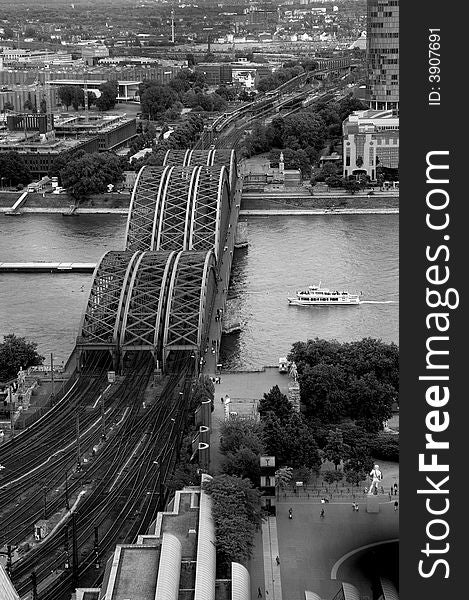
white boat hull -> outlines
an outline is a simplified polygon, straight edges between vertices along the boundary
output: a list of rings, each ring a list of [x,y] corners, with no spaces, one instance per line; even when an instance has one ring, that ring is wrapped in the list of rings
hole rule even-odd
[[[321,300],[300,300],[297,298],[288,298],[289,305],[308,306],[344,306],[359,305],[361,300],[357,299],[347,299],[335,301]]]

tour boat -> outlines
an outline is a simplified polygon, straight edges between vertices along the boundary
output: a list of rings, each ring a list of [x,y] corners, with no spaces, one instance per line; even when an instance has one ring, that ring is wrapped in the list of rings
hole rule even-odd
[[[360,304],[360,294],[351,294],[347,291],[332,291],[325,288],[321,288],[321,281],[318,285],[314,285],[310,286],[305,290],[296,291],[296,297],[289,297],[288,301],[290,305],[313,306],[319,305],[332,306],[357,305]]]

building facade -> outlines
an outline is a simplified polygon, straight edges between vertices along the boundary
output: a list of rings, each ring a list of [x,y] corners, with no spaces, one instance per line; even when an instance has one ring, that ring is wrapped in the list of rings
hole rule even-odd
[[[394,114],[392,110],[384,111],[365,110],[352,113],[343,123],[343,174],[345,178],[364,174],[372,180],[376,180],[376,170],[378,166],[394,169],[399,169],[399,119]]]
[[[380,110],[399,110],[399,0],[367,0],[367,99],[371,109]]]

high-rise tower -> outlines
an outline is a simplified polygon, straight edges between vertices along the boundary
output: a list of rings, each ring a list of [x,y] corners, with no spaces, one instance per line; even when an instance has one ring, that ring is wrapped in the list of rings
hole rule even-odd
[[[380,110],[399,109],[399,0],[367,0],[367,100],[371,108]]]

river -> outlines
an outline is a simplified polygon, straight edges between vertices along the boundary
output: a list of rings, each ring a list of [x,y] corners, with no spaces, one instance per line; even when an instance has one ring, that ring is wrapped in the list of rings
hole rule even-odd
[[[236,298],[240,321],[246,323],[241,333],[224,337],[222,348],[222,361],[226,369],[256,368],[277,363],[279,357],[287,354],[293,342],[316,337],[346,341],[368,336],[398,343],[398,215],[327,215],[248,217],[248,248],[236,250],[229,296]],[[91,274],[0,274],[0,336],[12,332],[37,342],[41,354],[53,352],[56,362],[65,361],[73,348],[81,317],[91,285]],[[97,261],[105,251],[122,248],[127,217],[120,215],[85,215],[75,216],[25,214],[17,217],[0,216],[0,262],[51,260],[89,262]],[[363,293],[363,299],[373,303],[342,307],[297,307],[288,305],[286,298],[297,289],[320,281],[324,287]]]

